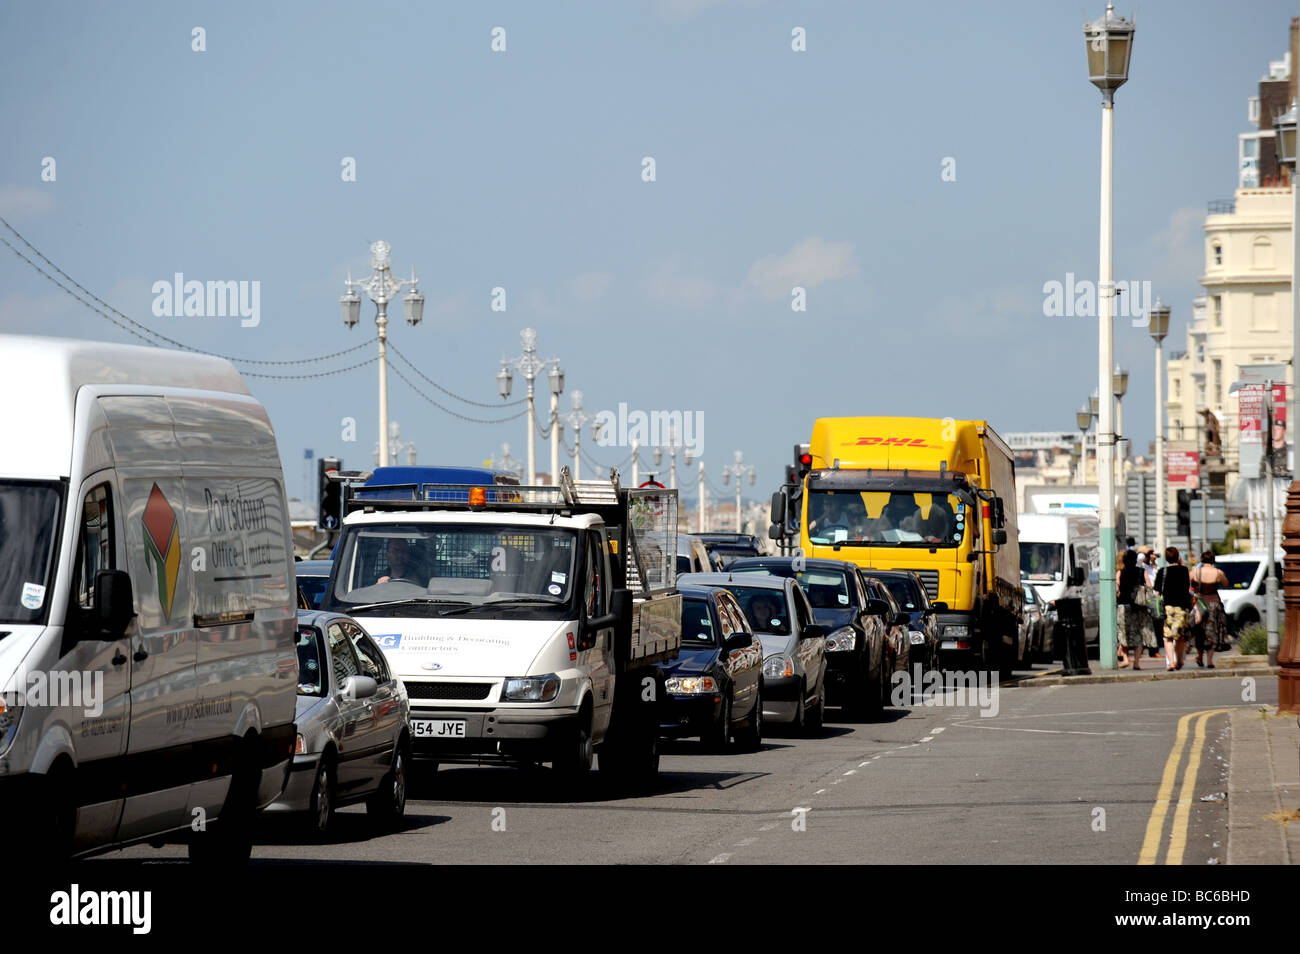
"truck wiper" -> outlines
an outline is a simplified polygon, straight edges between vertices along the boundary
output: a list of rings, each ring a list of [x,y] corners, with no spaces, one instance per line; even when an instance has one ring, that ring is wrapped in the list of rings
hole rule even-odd
[[[382,607],[405,605],[436,604],[453,604],[461,606],[473,605],[466,601],[425,598],[407,598],[396,600],[375,602],[348,607],[349,613]]]
[[[507,597],[499,599],[487,599],[480,603],[466,605],[442,613],[443,616],[462,615],[473,609],[512,604],[534,604],[563,605],[565,601],[549,597],[533,596],[521,596],[517,597]]]

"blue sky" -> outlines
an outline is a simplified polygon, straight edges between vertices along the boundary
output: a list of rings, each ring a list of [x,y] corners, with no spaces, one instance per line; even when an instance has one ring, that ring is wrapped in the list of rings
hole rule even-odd
[[[1100,96],[1087,80],[1078,3],[902,4],[678,0],[613,3],[8,3],[0,8],[6,55],[0,62],[0,213],[71,276],[140,322],[195,347],[251,358],[289,360],[340,351],[373,335],[373,304],[349,333],[336,305],[347,271],[367,273],[370,241],[388,240],[399,276],[415,268],[427,301],[423,325],[392,324],[392,342],[438,384],[474,401],[495,402],[499,358],[518,353],[521,328],[536,327],[543,355],[557,355],[588,407],[701,412],[704,460],[714,486],[737,448],[758,468],[757,497],[768,493],[815,417],[837,413],[985,417],[1001,431],[1073,429],[1073,412],[1096,385],[1096,322],[1042,315],[1045,281],[1096,277]],[[1294,3],[1258,2],[1235,6],[1166,0],[1140,6],[1130,82],[1116,96],[1115,278],[1148,281],[1173,309],[1172,348],[1180,348],[1202,264],[1205,202],[1233,195],[1237,136],[1268,61],[1283,57]],[[291,493],[302,493],[304,447],[368,468],[378,428],[374,365],[323,379],[249,382],[275,421]],[[472,425],[437,410],[390,376],[390,412],[425,462],[479,462],[507,441],[518,458],[525,448],[524,424]],[[0,247],[0,330],[134,341],[75,302]],[[154,318],[152,284],[178,271],[188,279],[261,282],[261,324],[242,328],[236,318]],[[1144,329],[1118,322],[1115,354],[1132,371],[1125,418],[1140,452],[1153,433],[1151,342]],[[628,450],[587,443],[599,461],[615,464]],[[807,313],[790,311],[790,286],[807,287]],[[444,399],[475,418],[508,414]],[[490,309],[493,287],[506,288],[507,311]],[[806,30],[807,52],[791,51],[792,28]],[[356,182],[341,181],[342,158],[356,159]],[[656,182],[642,181],[642,157],[655,157]],[[344,417],[357,419],[356,442],[341,440]],[[367,352],[288,373],[349,365]],[[506,29],[506,52],[490,50],[495,26]],[[57,180],[41,181],[43,158],[55,158]],[[193,27],[206,31],[206,52],[191,50]],[[956,159],[956,181],[941,179],[944,157]]]

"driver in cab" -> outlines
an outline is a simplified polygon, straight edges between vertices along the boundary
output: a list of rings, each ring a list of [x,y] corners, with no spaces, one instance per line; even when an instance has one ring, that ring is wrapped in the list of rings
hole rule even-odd
[[[378,577],[377,584],[393,581],[400,581],[421,584],[415,577],[415,561],[412,556],[409,545],[401,539],[393,538],[387,541],[385,554],[389,569],[389,574]]]

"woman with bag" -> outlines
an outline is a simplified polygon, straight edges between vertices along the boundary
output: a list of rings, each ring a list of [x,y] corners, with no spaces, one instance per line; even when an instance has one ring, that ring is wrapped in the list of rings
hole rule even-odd
[[[1197,645],[1197,665],[1215,669],[1213,660],[1216,649],[1226,642],[1227,635],[1226,616],[1219,589],[1230,584],[1224,572],[1215,566],[1215,556],[1211,550],[1202,554],[1201,562],[1190,577],[1203,610],[1201,624],[1204,638]]]
[[[1131,667],[1138,671],[1143,648],[1143,620],[1146,615],[1145,576],[1137,564],[1137,553],[1131,549],[1122,552],[1121,565],[1117,581],[1119,668]]]
[[[1174,671],[1182,668],[1191,607],[1190,575],[1188,569],[1181,564],[1177,548],[1170,546],[1165,551],[1166,565],[1156,573],[1156,588],[1164,609],[1164,624],[1163,631],[1167,671]]]

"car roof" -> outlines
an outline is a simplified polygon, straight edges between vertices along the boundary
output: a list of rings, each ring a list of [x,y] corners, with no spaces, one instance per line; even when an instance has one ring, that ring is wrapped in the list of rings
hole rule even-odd
[[[757,574],[745,576],[736,580],[729,572],[720,572],[683,574],[678,577],[679,585],[684,581],[689,585],[696,585],[712,587],[739,585],[778,590],[782,590],[796,582],[788,578]]]
[[[729,568],[756,567],[774,565],[791,565],[797,557],[773,556],[759,556],[736,559]],[[802,558],[805,567],[817,569],[856,569],[857,565],[850,561],[825,558]]]
[[[313,576],[328,575],[332,567],[332,560],[305,560],[295,562],[295,572],[299,575],[306,575]]]
[[[347,620],[361,626],[351,617],[346,614],[332,611],[320,610],[305,610],[299,609],[297,613],[297,622],[303,625],[324,626],[336,620]]]

